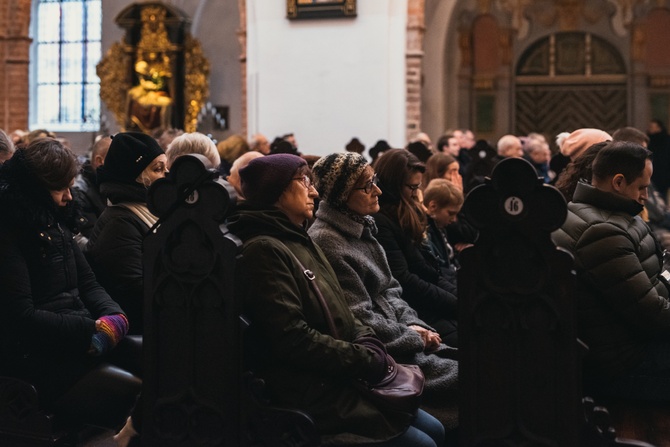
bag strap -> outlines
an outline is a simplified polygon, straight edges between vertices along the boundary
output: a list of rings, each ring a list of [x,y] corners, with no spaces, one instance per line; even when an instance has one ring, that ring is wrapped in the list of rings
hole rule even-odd
[[[289,251],[295,260],[305,276],[317,297],[320,304],[325,315],[328,326],[331,333],[333,337],[339,339],[340,337],[329,309],[321,291],[316,282],[316,275],[310,270],[305,268],[295,255]]]
[[[287,250],[302,271],[310,286],[315,294],[324,313],[331,335],[335,338],[340,339],[339,334],[325,299],[316,282],[316,275],[310,270],[305,268],[298,258],[295,255],[282,241],[276,238],[268,236],[256,236],[247,240],[247,243],[257,240],[264,239],[271,239],[275,240]]]

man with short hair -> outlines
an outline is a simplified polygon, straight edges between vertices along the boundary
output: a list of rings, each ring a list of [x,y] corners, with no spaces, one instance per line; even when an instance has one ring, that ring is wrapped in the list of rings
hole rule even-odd
[[[458,158],[461,149],[460,147],[458,138],[453,134],[446,134],[438,139],[437,146],[438,151],[452,155],[454,158]]]
[[[497,147],[498,155],[502,157],[523,157],[523,146],[521,141],[518,137],[514,135],[509,134],[503,136],[499,139],[497,143]]]
[[[270,152],[270,144],[266,136],[262,134],[258,133],[254,134],[249,142],[249,144],[251,151],[255,151],[260,153],[263,155],[268,155]]]
[[[636,143],[617,141],[608,143],[598,154],[592,165],[592,186],[582,181],[577,185],[565,224],[553,234],[554,243],[573,253],[577,275],[575,295],[577,308],[579,337],[590,347],[584,362],[584,380],[596,394],[651,400],[670,400],[670,304],[667,283],[670,274],[662,269],[663,252],[648,227],[638,215],[648,197],[647,191],[652,173],[651,152]]]
[[[243,154],[234,161],[231,167],[230,172],[226,179],[233,187],[236,191],[238,195],[238,201],[244,199],[241,187],[241,180],[239,175],[239,171],[248,165],[253,159],[258,158],[264,155],[260,152],[255,151],[251,151]]]

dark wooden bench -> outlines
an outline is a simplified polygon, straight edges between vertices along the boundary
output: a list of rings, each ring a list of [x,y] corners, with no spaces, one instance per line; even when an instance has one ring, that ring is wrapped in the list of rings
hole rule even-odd
[[[542,183],[532,165],[525,160],[513,158],[500,161],[485,184],[470,191],[463,208],[466,217],[481,233],[473,247],[464,250],[458,278],[460,311],[459,326],[460,345],[459,368],[461,392],[460,409],[461,446],[583,446],[618,445],[641,446],[650,444],[618,439],[607,410],[582,395],[581,362],[586,350],[577,339],[574,303],[572,297],[574,283],[573,262],[570,254],[555,247],[550,238],[551,232],[560,227],[567,215],[566,203],[558,190]]]
[[[169,177],[155,182],[150,189],[148,205],[151,211],[161,219],[159,225],[144,241],[145,307],[143,407],[142,444],[148,446],[319,446],[319,438],[310,417],[298,411],[273,407],[263,396],[263,382],[244,369],[243,338],[246,322],[234,293],[234,268],[241,244],[226,228],[224,221],[236,202],[235,190],[218,176],[217,172],[207,168],[206,158],[199,156],[183,156],[175,161]]]

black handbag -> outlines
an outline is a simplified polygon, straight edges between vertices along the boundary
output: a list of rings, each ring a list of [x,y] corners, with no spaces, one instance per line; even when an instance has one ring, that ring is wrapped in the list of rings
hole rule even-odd
[[[387,374],[381,382],[371,385],[361,380],[355,380],[355,386],[361,393],[380,407],[406,413],[415,413],[420,405],[425,380],[423,372],[417,365],[405,364],[399,364],[387,353]],[[318,286],[315,281],[316,277],[312,271],[305,268],[295,255],[291,253],[317,297],[325,315],[332,337],[340,338],[327,304]]]

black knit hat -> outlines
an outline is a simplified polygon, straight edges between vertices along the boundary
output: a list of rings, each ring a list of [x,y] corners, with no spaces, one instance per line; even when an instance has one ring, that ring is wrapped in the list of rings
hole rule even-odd
[[[112,181],[135,184],[137,178],[144,170],[155,158],[165,153],[154,138],[146,134],[138,132],[126,132],[113,135],[111,143],[103,165],[97,169],[98,179],[99,183],[103,183],[107,181]]]
[[[419,141],[410,143],[407,147],[407,150],[415,155],[421,162],[426,163],[428,159],[432,154],[429,148],[423,143]]]
[[[382,153],[387,150],[391,149],[391,147],[386,140],[378,140],[374,146],[370,148],[368,152],[370,156],[373,161]]]
[[[339,209],[344,207],[354,186],[368,165],[367,160],[361,154],[350,152],[344,153],[334,153],[319,159],[313,166],[312,171],[315,177],[315,185],[321,198],[332,206]]]
[[[281,138],[277,137],[273,141],[270,146],[270,154],[285,154],[300,155],[296,148],[291,145],[291,143]]]
[[[308,163],[300,157],[289,154],[273,154],[254,159],[245,167],[239,171],[242,192],[246,201],[253,204],[268,206],[274,205],[295,176],[296,171],[302,166]]]

